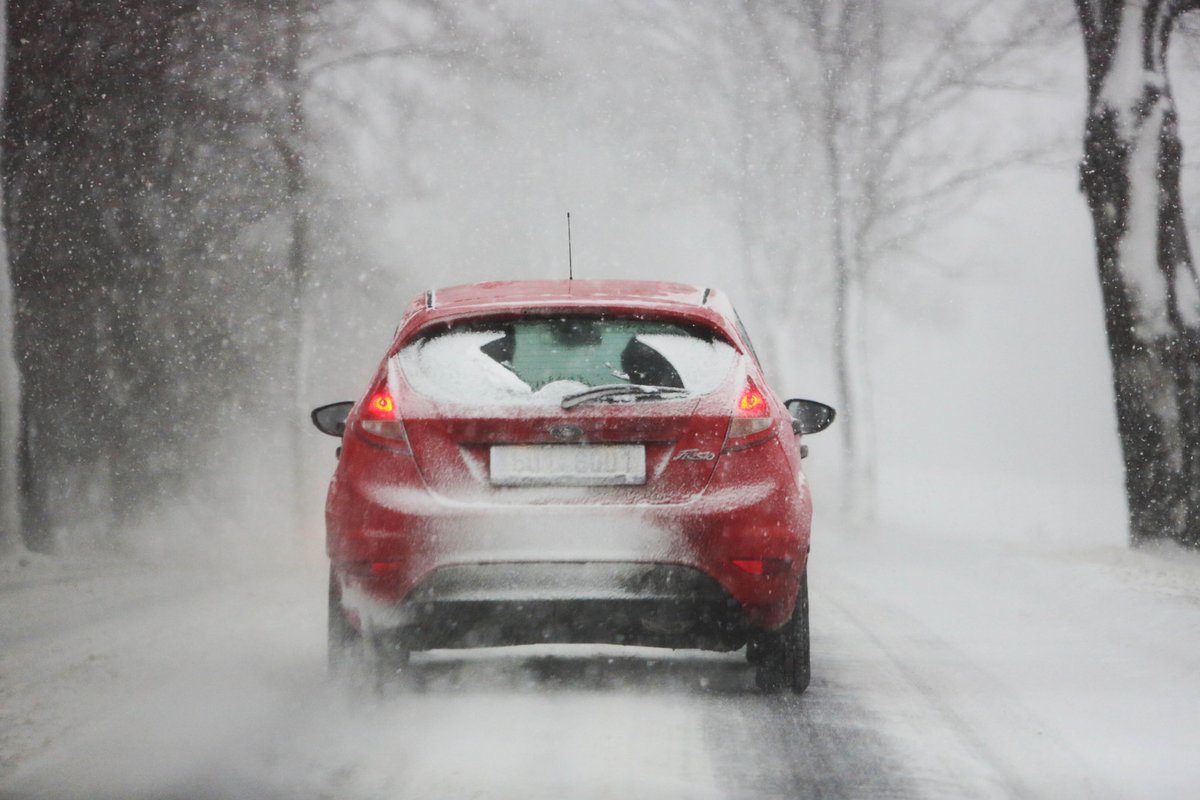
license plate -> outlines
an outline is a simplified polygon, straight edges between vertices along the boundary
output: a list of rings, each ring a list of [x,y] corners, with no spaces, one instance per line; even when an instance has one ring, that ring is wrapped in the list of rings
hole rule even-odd
[[[490,479],[495,486],[599,486],[644,484],[646,480],[645,449],[642,445],[498,445],[490,448]]]

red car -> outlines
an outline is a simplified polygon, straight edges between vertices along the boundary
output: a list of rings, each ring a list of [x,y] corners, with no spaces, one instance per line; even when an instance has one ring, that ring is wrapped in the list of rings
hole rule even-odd
[[[822,430],[833,421],[833,408],[807,400],[781,401],[769,386],[731,303],[717,290],[659,282],[578,280],[480,283],[430,291],[412,301],[363,398],[315,409],[312,421],[325,433],[344,437],[326,505],[331,665],[355,655],[382,677],[401,669],[412,650],[538,643],[610,643],[746,651],[762,689],[803,691],[810,682],[807,571],[812,500],[801,465],[801,435]]]

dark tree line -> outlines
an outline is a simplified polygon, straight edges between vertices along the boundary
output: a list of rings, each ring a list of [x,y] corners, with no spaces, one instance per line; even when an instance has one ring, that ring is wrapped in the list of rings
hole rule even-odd
[[[3,141],[4,220],[15,300],[15,353],[20,375],[20,526],[25,546],[45,552],[79,538],[120,547],[125,530],[195,487],[198,476],[217,475],[254,458],[254,446],[268,447],[293,478],[271,483],[284,497],[254,497],[255,504],[300,508],[303,455],[297,436],[308,404],[305,361],[312,343],[313,288],[333,283],[321,271],[339,259],[337,205],[317,168],[322,137],[346,140],[361,135],[360,109],[340,94],[365,80],[359,71],[384,63],[476,70],[490,79],[515,74],[529,45],[506,17],[482,0],[449,3],[436,0],[22,0],[9,6]],[[14,418],[11,393],[0,392],[0,423]],[[0,551],[12,536],[7,516],[0,528]],[[402,115],[408,106],[400,96],[392,99]],[[0,479],[14,472],[0,459]],[[0,490],[0,513],[12,508]],[[208,505],[220,503],[219,493],[208,492]]]
[[[305,11],[294,2],[167,0],[45,0],[11,5],[7,41],[8,85],[4,124],[4,197],[16,307],[16,351],[24,383],[21,452],[26,544],[38,550],[54,549],[56,532],[72,525],[128,525],[147,506],[181,488],[223,426],[262,419],[278,401],[268,387],[291,332],[277,323],[290,309],[287,286],[289,164],[277,141],[292,112],[285,87],[292,17]]]

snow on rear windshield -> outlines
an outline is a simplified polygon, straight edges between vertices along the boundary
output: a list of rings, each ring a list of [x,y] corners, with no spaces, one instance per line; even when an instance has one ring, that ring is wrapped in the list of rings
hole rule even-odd
[[[639,384],[683,389],[692,396],[714,391],[732,367],[737,351],[708,329],[655,320],[562,316],[463,323],[424,334],[400,350],[394,361],[414,390],[436,399],[485,404],[526,403],[559,403],[564,396],[595,386],[618,384]]]

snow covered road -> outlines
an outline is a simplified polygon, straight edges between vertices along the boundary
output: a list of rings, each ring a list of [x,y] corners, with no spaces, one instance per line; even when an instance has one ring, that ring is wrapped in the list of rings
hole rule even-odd
[[[102,578],[9,569],[0,582],[0,798],[83,798],[746,797],[1183,797],[1200,789],[1200,558],[1190,554],[1014,547],[913,538],[826,536],[819,540],[813,563],[814,683],[803,698],[761,696],[741,655],[593,647],[519,648],[424,654],[405,683],[375,700],[349,697],[324,681],[324,572],[314,563],[261,582],[235,572],[108,570]]]

